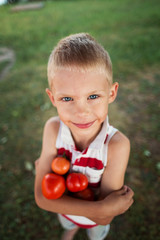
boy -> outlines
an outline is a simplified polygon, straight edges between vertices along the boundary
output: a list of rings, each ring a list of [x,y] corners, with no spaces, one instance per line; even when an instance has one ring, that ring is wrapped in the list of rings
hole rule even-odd
[[[114,101],[117,95],[118,87],[118,82],[112,83],[112,66],[110,58],[108,54],[101,45],[96,42],[89,34],[82,33],[69,36],[61,40],[52,52],[49,59],[48,66],[48,79],[50,89],[45,89],[52,103],[57,109],[59,117],[54,117],[48,120],[44,128],[42,152],[40,157],[36,163],[35,196],[36,203],[39,207],[48,211],[59,213],[58,216],[61,223],[66,230],[62,238],[64,240],[72,240],[79,227],[88,228],[88,237],[92,240],[101,240],[105,238],[109,230],[109,224],[115,216],[123,213],[133,204],[133,191],[124,184],[124,176],[128,161],[130,150],[130,143],[126,136],[125,136],[115,128],[109,125],[108,120],[108,105]],[[67,195],[55,200],[48,200],[42,195],[41,186],[42,179],[45,174],[51,171],[51,163],[54,157],[64,154],[71,159],[71,167],[70,171],[80,172],[86,175],[90,185],[98,197],[98,201],[89,201],[73,198]]]

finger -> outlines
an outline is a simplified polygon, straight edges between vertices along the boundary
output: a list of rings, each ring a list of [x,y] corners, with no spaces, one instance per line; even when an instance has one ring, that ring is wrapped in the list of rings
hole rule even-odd
[[[131,201],[131,205],[130,206],[134,203],[134,199],[132,197]]]
[[[126,206],[126,210],[123,212],[125,212],[131,207],[134,202],[134,201],[135,200],[131,199]]]
[[[117,191],[118,194],[123,195],[127,192],[128,188],[125,184],[121,189]]]
[[[123,188],[126,193],[128,190],[128,186],[126,185],[124,185]]]
[[[132,197],[129,202],[129,207],[132,205],[134,201]]]
[[[128,209],[131,207],[134,202],[134,201],[135,200],[131,199],[128,206]]]
[[[128,187],[127,188],[126,196],[128,197],[131,198],[134,196],[134,193],[132,189]]]

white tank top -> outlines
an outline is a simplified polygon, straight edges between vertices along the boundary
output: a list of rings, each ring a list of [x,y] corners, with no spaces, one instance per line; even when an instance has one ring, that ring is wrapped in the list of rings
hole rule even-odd
[[[77,150],[69,128],[62,122],[60,120],[60,126],[59,131],[56,142],[56,147],[58,151],[59,156],[65,154],[67,158],[69,158],[71,162],[71,166],[70,171],[73,172],[80,172],[86,175],[88,179],[89,186],[94,187],[98,187],[100,183],[103,173],[107,164],[108,144],[113,135],[119,130],[109,125],[108,116],[103,124],[102,128],[98,135],[88,147],[82,152]],[[66,215],[62,215],[79,226],[87,228],[91,227],[96,226],[96,223],[85,217],[80,216]]]

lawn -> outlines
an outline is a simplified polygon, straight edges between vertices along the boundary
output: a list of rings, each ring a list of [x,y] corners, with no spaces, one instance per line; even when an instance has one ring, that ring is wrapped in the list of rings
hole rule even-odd
[[[110,122],[130,138],[132,148],[129,164],[126,175],[126,182],[135,192],[134,203],[130,210],[123,215],[117,217],[113,220],[110,233],[107,239],[112,240],[158,240],[160,229],[160,207],[159,202],[160,190],[160,149],[159,145],[160,137],[158,130],[160,129],[159,122],[160,68],[160,34],[159,30],[160,22],[160,0],[133,0],[112,0],[56,1],[45,1],[44,8],[31,11],[11,12],[12,5],[0,6],[0,56],[2,48],[12,49],[15,55],[15,61],[13,66],[5,77],[0,79],[0,171],[1,181],[0,194],[1,216],[0,235],[2,240],[28,240],[32,239],[47,240],[59,240],[62,229],[54,214],[43,211],[36,206],[34,199],[34,161],[40,156],[42,134],[45,121],[51,116],[56,115],[56,111],[50,104],[45,92],[47,85],[46,67],[49,55],[53,47],[59,39],[69,34],[79,32],[90,32],[110,53],[113,64],[114,80],[119,82],[120,86],[119,92],[116,102],[111,105],[109,110]],[[76,235],[76,240],[87,239],[84,229]],[[1,73],[10,60],[0,63]]]

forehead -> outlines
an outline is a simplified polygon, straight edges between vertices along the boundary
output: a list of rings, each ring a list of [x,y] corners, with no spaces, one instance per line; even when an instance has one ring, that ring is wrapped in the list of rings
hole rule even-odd
[[[74,92],[79,92],[91,91],[91,92],[97,90],[102,91],[103,89],[105,92],[108,88],[108,83],[106,75],[104,70],[100,69],[93,68],[85,69],[74,67],[76,68],[60,68],[55,70],[54,73],[54,77],[52,81],[52,89],[55,91],[61,92],[62,90],[64,91]]]

